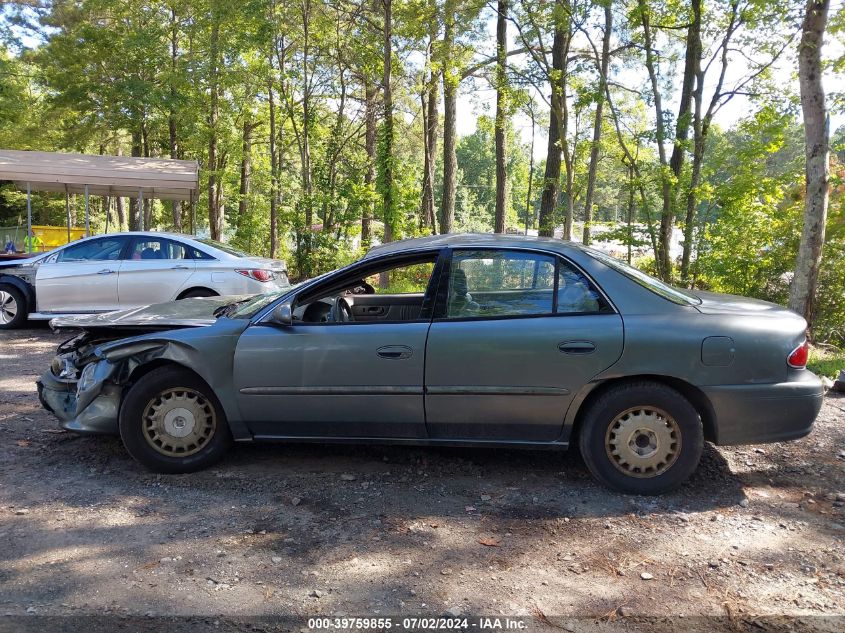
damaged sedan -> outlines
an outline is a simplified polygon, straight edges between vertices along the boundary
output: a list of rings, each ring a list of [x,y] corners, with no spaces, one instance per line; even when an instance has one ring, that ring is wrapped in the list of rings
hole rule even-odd
[[[564,449],[577,444],[591,473],[604,485],[628,493],[657,494],[681,485],[697,467],[705,440],[721,445],[787,441],[809,434],[823,398],[821,383],[807,368],[806,322],[798,315],[774,304],[740,297],[678,290],[594,250],[559,240],[483,235],[444,235],[376,246],[359,262],[287,290],[250,297],[199,298],[106,314],[53,319],[53,327],[78,333],[60,346],[51,367],[38,382],[41,401],[70,431],[119,434],[130,455],[157,472],[184,473],[207,467],[220,459],[233,441],[343,442]]]

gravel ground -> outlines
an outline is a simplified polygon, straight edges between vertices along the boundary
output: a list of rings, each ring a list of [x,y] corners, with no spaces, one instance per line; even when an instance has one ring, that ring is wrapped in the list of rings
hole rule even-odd
[[[280,445],[239,445],[215,468],[192,475],[164,476],[146,472],[126,455],[118,438],[81,437],[58,430],[57,421],[39,406],[34,384],[62,338],[45,328],[0,333],[0,630],[80,629],[99,630],[168,630],[307,630],[307,617],[318,615],[392,616],[458,614],[516,616],[531,628],[566,630],[669,630],[681,624],[685,630],[844,630],[845,621],[845,399],[830,393],[811,436],[788,444],[716,449],[708,445],[696,476],[678,492],[658,498],[636,498],[611,493],[593,483],[578,455],[536,451]]]

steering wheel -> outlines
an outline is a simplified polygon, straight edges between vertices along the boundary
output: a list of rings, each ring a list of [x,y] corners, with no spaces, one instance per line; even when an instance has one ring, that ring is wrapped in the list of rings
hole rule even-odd
[[[329,321],[337,323],[350,322],[354,320],[351,306],[347,300],[341,296],[337,296],[333,302],[329,314]]]

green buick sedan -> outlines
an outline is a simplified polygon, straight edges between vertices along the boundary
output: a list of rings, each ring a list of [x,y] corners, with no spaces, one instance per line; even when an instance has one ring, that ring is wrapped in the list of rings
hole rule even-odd
[[[53,328],[75,331],[39,381],[40,399],[66,429],[84,433],[119,433],[128,452],[145,466],[159,472],[184,474],[220,461],[233,441],[333,442],[564,449],[577,444],[590,471],[603,484],[626,493],[658,494],[681,485],[697,467],[705,440],[721,445],[781,442],[809,434],[824,396],[819,379],[806,369],[805,319],[783,307],[753,299],[673,288],[604,254],[570,242],[541,238],[464,234],[413,239],[378,246],[354,264],[280,292],[249,297],[198,298],[118,312],[53,319]]]

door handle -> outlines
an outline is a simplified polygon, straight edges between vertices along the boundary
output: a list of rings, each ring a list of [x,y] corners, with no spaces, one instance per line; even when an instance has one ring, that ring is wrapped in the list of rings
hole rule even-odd
[[[406,359],[412,357],[412,349],[406,346],[397,345],[393,346],[384,346],[377,349],[376,352],[379,357],[387,359]]]
[[[563,342],[558,345],[558,349],[562,352],[567,354],[584,355],[593,353],[596,349],[596,345],[590,341],[566,341],[568,342]]]
[[[176,265],[171,267],[172,270],[186,270],[190,267],[183,265]]]
[[[109,269],[103,269],[99,271],[98,270],[97,274],[102,275],[113,274],[114,272],[113,270]]]

